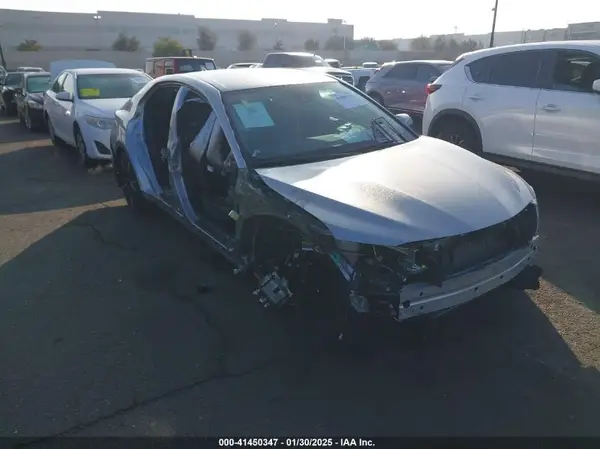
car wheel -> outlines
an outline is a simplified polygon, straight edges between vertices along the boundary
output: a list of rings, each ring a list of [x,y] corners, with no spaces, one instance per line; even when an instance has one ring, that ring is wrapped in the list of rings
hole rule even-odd
[[[122,191],[128,206],[136,213],[144,213],[148,211],[149,207],[149,202],[144,196],[140,188],[136,174],[127,152],[122,150],[118,152],[114,166],[115,175],[118,184]]]
[[[470,124],[461,120],[448,120],[441,124],[434,133],[434,137],[448,142],[461,147],[474,153],[479,153],[482,151],[478,135]]]
[[[80,131],[78,127],[75,127],[74,134],[74,138],[78,156],[78,165],[84,168],[89,168],[93,165],[93,161],[89,157],[87,153],[87,149],[84,140]]]

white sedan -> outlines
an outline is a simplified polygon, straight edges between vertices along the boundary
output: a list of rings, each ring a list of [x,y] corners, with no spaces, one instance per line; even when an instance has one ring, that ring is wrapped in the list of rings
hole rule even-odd
[[[151,77],[136,70],[111,68],[82,68],[62,71],[44,97],[45,118],[52,142],[56,145],[64,143],[77,148],[80,166],[91,167],[102,161],[109,161],[113,158],[110,149],[110,130],[114,121],[115,111],[123,107],[126,102],[151,80]]]

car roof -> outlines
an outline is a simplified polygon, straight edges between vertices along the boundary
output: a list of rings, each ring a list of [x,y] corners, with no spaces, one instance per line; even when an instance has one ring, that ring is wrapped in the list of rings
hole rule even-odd
[[[75,69],[67,69],[64,70],[73,73],[77,75],[93,75],[116,74],[139,74],[140,72],[134,69],[112,68],[77,68]]]
[[[332,77],[324,73],[302,70],[291,68],[271,68],[258,70],[247,68],[236,70],[212,70],[208,71],[192,72],[184,74],[166,75],[170,77],[178,77],[189,84],[193,85],[200,81],[210,84],[221,92],[234,91],[257,88],[291,85],[317,83],[322,82],[336,82]]]
[[[270,55],[284,55],[301,56],[308,57],[319,56],[314,53],[306,52],[271,52],[267,54]]]
[[[407,61],[395,61],[390,64],[398,64],[413,63],[434,64],[452,64],[453,62],[454,61],[444,60],[411,60]]]
[[[600,51],[600,40],[572,40],[568,41],[554,41],[536,42],[510,45],[483,49],[465,53],[459,57],[481,57],[510,52],[517,50],[528,50],[559,49],[579,49],[581,50],[592,49],[596,51]]]
[[[43,71],[39,72],[25,72],[24,75],[26,77],[47,76],[49,76],[52,75],[48,72]]]

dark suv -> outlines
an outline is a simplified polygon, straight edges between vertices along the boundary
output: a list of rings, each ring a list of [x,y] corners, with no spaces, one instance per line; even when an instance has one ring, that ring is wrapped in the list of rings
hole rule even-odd
[[[313,53],[295,52],[274,52],[266,55],[261,68],[295,68],[323,72],[336,77],[354,86],[354,79],[351,73],[331,66],[321,57]]]
[[[365,90],[376,101],[392,110],[406,112],[410,114],[422,115],[424,110],[427,98],[427,85],[435,80],[452,65],[453,61],[433,60],[420,60],[418,61],[392,62],[384,64],[366,83]]]

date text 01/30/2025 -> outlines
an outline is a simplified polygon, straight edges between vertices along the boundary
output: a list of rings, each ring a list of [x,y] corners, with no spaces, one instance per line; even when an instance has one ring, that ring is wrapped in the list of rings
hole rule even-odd
[[[240,446],[257,447],[374,447],[375,445],[372,439],[354,438],[218,438],[218,447],[236,447]]]

